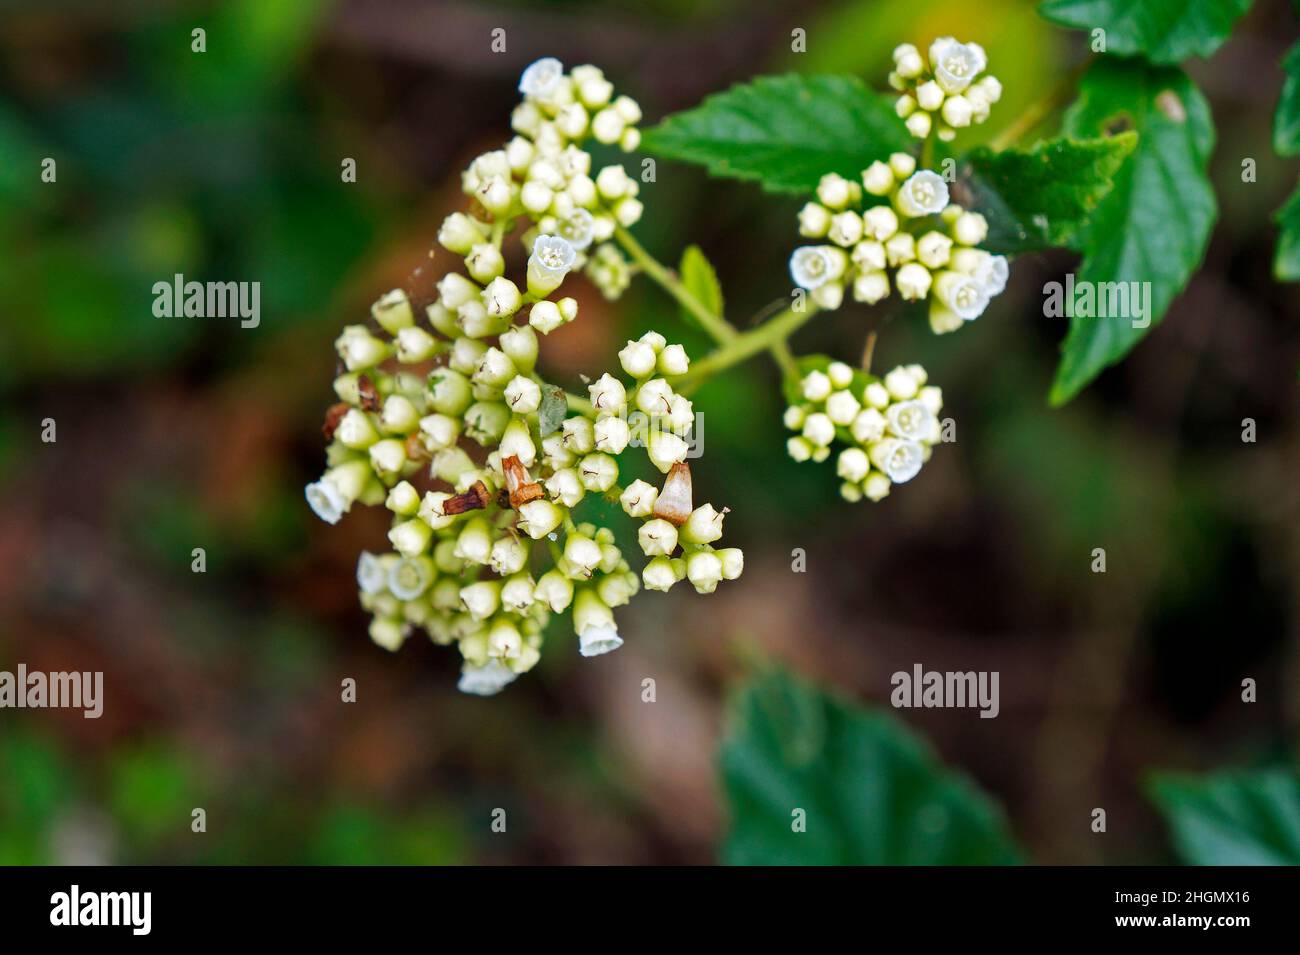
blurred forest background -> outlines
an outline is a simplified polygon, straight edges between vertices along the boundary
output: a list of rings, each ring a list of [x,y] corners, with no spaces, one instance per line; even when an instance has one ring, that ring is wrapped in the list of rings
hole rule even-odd
[[[731,506],[727,541],[746,548],[746,576],[706,600],[682,587],[619,611],[626,647],[599,660],[580,660],[571,639],[551,639],[539,670],[490,702],[456,693],[457,655],[413,639],[396,657],[370,644],[352,580],[357,552],[384,543],[384,515],[359,512],[331,529],[311,517],[301,487],[320,472],[337,331],[393,285],[429,289],[440,271],[427,257],[443,214],[463,205],[457,173],[471,157],[506,140],[519,70],[540,55],[599,65],[646,109],[646,124],[758,72],[851,72],[882,89],[893,45],[948,34],[982,42],[1007,95],[966,143],[993,136],[1083,57],[1083,35],[1056,29],[1016,0],[689,3],[682,0],[595,3],[247,0],[218,3],[40,2],[0,8],[0,670],[104,670],[106,707],[99,721],[72,711],[0,711],[0,862],[435,863],[709,863],[728,824],[715,762],[728,690],[764,658],[887,711],[890,674],[919,662],[932,669],[1001,671],[1001,716],[989,721],[963,709],[896,712],[1002,805],[1028,860],[1072,863],[1173,861],[1167,831],[1141,790],[1146,772],[1288,764],[1300,736],[1300,437],[1296,289],[1271,282],[1271,219],[1300,169],[1272,155],[1269,132],[1281,57],[1298,32],[1287,3],[1260,0],[1216,58],[1189,67],[1212,104],[1219,135],[1213,170],[1222,213],[1202,272],[1134,355],[1059,412],[1045,402],[1065,322],[1042,317],[1041,286],[1074,266],[1066,252],[1018,259],[1007,294],[961,335],[935,338],[923,324],[890,326],[876,351],[877,368],[920,360],[942,386],[958,431],[917,480],[878,505],[842,503],[832,469],[787,460],[775,369],[758,359],[699,391],[707,450],[695,477],[709,499]],[[785,294],[798,202],[661,161],[637,235],[665,261],[696,241],[716,264],[735,320]],[[651,325],[705,350],[662,293],[640,281],[616,309],[580,281],[581,319],[546,343],[543,373],[568,385],[610,366],[618,346]],[[190,279],[261,281],[262,323],[153,317],[151,285],[180,272]],[[802,332],[794,347],[857,358],[864,313],[849,307]],[[1108,808],[1109,835],[1088,832],[1091,807]],[[207,809],[207,834],[190,833],[190,810]],[[507,53],[488,52],[492,28],[506,28]],[[807,29],[807,53],[790,53],[792,28]],[[38,179],[45,156],[57,158],[57,184]],[[358,702],[340,703],[343,678],[358,680]],[[1258,681],[1258,703],[1240,702],[1242,679]],[[1241,182],[1242,158],[1258,160],[1258,182]],[[207,573],[190,572],[192,548],[206,548]],[[207,53],[191,53],[192,28],[207,30]],[[490,832],[495,807],[507,809],[508,833]],[[1107,574],[1090,572],[1095,547],[1107,549]],[[643,678],[656,679],[658,703],[641,703]],[[39,442],[45,417],[57,420],[57,443]],[[808,573],[791,573],[792,549],[806,550]],[[345,157],[357,160],[357,183],[340,182]],[[1258,442],[1242,442],[1245,417],[1258,422]]]

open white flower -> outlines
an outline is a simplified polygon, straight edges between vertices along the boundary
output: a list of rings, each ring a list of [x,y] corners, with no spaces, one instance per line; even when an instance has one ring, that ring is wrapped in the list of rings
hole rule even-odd
[[[924,441],[930,432],[933,416],[925,404],[918,399],[892,403],[885,414],[890,432],[897,437],[913,441]]]
[[[945,271],[938,274],[934,284],[935,293],[939,300],[954,314],[963,320],[970,321],[979,317],[987,307],[989,299],[989,292],[985,286],[973,277],[953,271]]]
[[[900,187],[897,196],[898,209],[905,215],[912,218],[940,213],[949,204],[949,191],[946,183],[940,175],[930,170],[920,170],[907,179]]]
[[[1009,274],[1009,265],[1004,255],[990,255],[981,261],[974,273],[973,278],[982,285],[990,297],[998,295],[1005,289]]]
[[[612,611],[591,587],[585,587],[578,591],[574,601],[573,620],[575,630],[579,638],[579,651],[582,656],[594,656],[613,651],[622,646],[623,640],[619,635]]]
[[[499,660],[492,659],[480,666],[475,666],[465,663],[458,684],[458,689],[462,692],[482,696],[491,696],[498,693],[518,676]]]
[[[564,76],[564,69],[561,61],[552,57],[546,57],[538,60],[528,66],[521,75],[518,90],[526,96],[544,100],[553,96],[559,88]]]
[[[369,552],[363,551],[359,557],[356,572],[357,583],[362,594],[373,595],[381,592],[386,588],[388,580],[388,568],[383,558]]]
[[[964,44],[951,37],[943,37],[935,40],[930,46],[929,57],[936,81],[947,94],[961,93],[986,66],[986,57],[982,48],[975,44]]]
[[[574,246],[564,237],[552,235],[541,235],[535,240],[527,266],[528,291],[536,295],[546,295],[557,288],[574,264],[576,253]]]
[[[924,451],[918,442],[895,438],[887,437],[870,446],[868,451],[871,462],[894,483],[903,483],[913,478],[920,470],[924,461]]]
[[[814,246],[804,246],[796,249],[790,258],[790,272],[795,284],[809,291],[815,290],[831,279],[834,268],[830,255],[824,247]]]
[[[591,213],[585,208],[576,208],[559,222],[557,231],[560,237],[568,241],[575,251],[584,251],[592,244],[594,232],[594,219]]]
[[[432,560],[426,557],[402,558],[393,563],[388,573],[388,588],[392,594],[402,600],[415,600],[425,592],[433,581],[436,573]]]

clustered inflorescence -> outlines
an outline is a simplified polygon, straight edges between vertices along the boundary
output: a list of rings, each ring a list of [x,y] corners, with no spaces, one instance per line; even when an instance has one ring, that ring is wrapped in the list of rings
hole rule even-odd
[[[566,395],[536,374],[540,338],[577,317],[576,299],[555,296],[568,274],[584,266],[605,294],[618,295],[631,273],[615,248],[604,241],[642,216],[635,183],[618,164],[592,174],[588,140],[635,149],[640,108],[589,65],[565,72],[558,60],[542,59],[524,71],[512,124],[517,135],[503,147],[475,158],[462,178],[475,207],[447,216],[437,236],[441,245],[463,259],[465,274],[450,271],[438,284],[438,298],[419,317],[402,289],[385,294],[371,309],[376,326],[348,325],[335,343],[345,371],[333,383],[340,401],[327,415],[327,471],[305,491],[315,514],[333,524],[356,503],[386,506],[392,515],[390,554],[362,554],[356,571],[362,604],[373,616],[369,634],[377,644],[395,651],[418,626],[438,644],[456,644],[463,658],[461,690],[492,694],[537,663],[550,615],[570,611],[582,656],[615,650],[622,642],[612,613],[644,587],[665,592],[682,579],[704,594],[742,573],[744,557],[737,548],[716,548],[726,511],[694,504],[688,456],[694,408],[671,384],[690,364],[684,349],[652,331],[618,352],[625,378],[606,373],[590,385],[587,400]],[[641,521],[637,542],[649,560],[638,576],[617,546],[611,529],[575,519],[573,512],[589,494],[616,500],[628,515]],[[619,457],[630,447],[642,447],[664,482],[635,481],[621,487]],[[528,255],[523,287],[507,277],[503,242],[521,220],[527,224],[520,239]]]
[[[927,385],[927,374],[920,365],[899,366],[880,379],[853,370],[847,363],[831,362],[825,370],[811,370],[799,383],[801,400],[787,407],[784,420],[787,427],[800,433],[788,440],[787,448],[794,461],[823,461],[830,456],[831,446],[837,439],[848,446],[837,455],[837,475],[842,479],[841,494],[848,501],[878,501],[887,496],[893,484],[909,481],[918,473],[942,434],[938,416],[943,404],[940,388]]]
[[[941,141],[952,141],[957,129],[984,122],[989,116],[991,106],[1001,98],[1001,83],[993,75],[979,76],[988,63],[983,47],[975,43],[960,43],[952,37],[941,37],[931,44],[925,57],[913,44],[902,44],[893,51],[894,69],[889,76],[889,84],[901,94],[896,103],[896,111],[914,136],[923,140],[933,132]]]
[[[804,204],[798,215],[800,235],[823,243],[796,248],[790,259],[791,276],[820,309],[839,309],[847,291],[855,301],[874,305],[896,293],[903,302],[928,302],[929,322],[934,333],[949,333],[978,318],[1006,285],[1010,271],[1006,258],[978,247],[989,235],[985,216],[952,202],[946,180],[933,170],[919,169],[915,156],[900,152],[872,163],[856,182],[834,172],[821,177],[814,200]],[[926,385],[927,373],[918,365],[897,368],[881,381],[834,362],[828,369],[812,371],[799,382],[803,400],[787,408],[785,424],[801,433],[788,441],[788,451],[796,461],[825,461],[836,438],[849,445],[836,460],[842,493],[848,500],[881,500],[893,485],[915,477],[940,435],[941,390]],[[903,93],[896,106],[917,138],[952,139],[957,128],[983,121],[1002,90],[994,76],[978,77],[987,64],[983,48],[944,37],[932,42],[926,59],[911,43],[897,47],[889,84]]]

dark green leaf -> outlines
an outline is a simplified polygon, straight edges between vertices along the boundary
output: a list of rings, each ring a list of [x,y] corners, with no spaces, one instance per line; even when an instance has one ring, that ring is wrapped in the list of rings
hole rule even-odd
[[[714,315],[724,315],[724,303],[722,290],[713,266],[698,246],[690,245],[684,250],[679,267],[680,279],[691,294]],[[698,326],[698,322],[688,310],[681,308],[681,314],[686,323]]]
[[[1039,9],[1043,16],[1059,25],[1092,31],[1098,29],[1105,30],[1105,52],[1128,56],[1141,55],[1156,64],[1175,64],[1193,55],[1211,56],[1229,36],[1237,21],[1251,5],[1251,0],[1044,0]]]
[[[724,858],[730,864],[875,864],[880,865],[1011,864],[1019,858],[1000,810],[969,781],[941,765],[925,743],[893,717],[860,709],[816,690],[781,672],[769,672],[750,683],[733,702],[730,731],[721,749],[721,768],[731,814],[731,829],[724,847]],[[795,809],[805,812],[806,831],[794,831]]]
[[[1206,169],[1215,138],[1208,103],[1180,70],[1151,67],[1139,61],[1106,60],[1098,62],[1082,80],[1079,98],[1065,115],[1065,132],[1076,137],[1098,136],[1121,124],[1131,126],[1140,135],[1135,150],[1114,177],[1114,185],[1074,240],[1085,255],[1076,277],[1080,290],[1090,285],[1101,301],[1108,289],[1127,289],[1143,296],[1145,303],[1141,310],[1130,304],[1125,314],[1093,318],[1073,312],[1051,396],[1054,406],[1070,400],[1105,368],[1121,360],[1164,315],[1174,297],[1182,291],[1203,258],[1217,209]]]
[[[1069,245],[1112,186],[1115,175],[1137,144],[1137,133],[1128,130],[1115,136],[1080,139],[1061,138],[1039,143],[1030,148],[1012,148],[997,153],[982,147],[968,155],[970,185],[976,197],[973,206],[984,213],[990,224],[990,235],[982,246],[996,252],[1013,253]]]
[[[1222,772],[1202,777],[1162,775],[1154,779],[1148,789],[1170,827],[1177,850],[1186,863],[1197,865],[1300,865],[1300,780],[1292,770],[1272,770],[1248,772]]]
[[[811,193],[823,174],[835,172],[854,179],[873,161],[912,147],[914,141],[894,111],[891,99],[868,90],[859,79],[849,76],[792,74],[760,77],[751,82],[708,97],[698,107],[670,116],[643,135],[642,147],[659,156],[702,164],[717,176],[759,181],[767,192]]]

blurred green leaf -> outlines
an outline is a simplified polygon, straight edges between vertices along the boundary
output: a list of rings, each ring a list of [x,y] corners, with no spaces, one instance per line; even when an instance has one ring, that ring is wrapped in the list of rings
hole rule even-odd
[[[724,315],[724,302],[723,293],[714,268],[700,248],[692,244],[685,248],[678,268],[682,282],[695,298],[715,315]],[[683,307],[680,311],[683,320],[689,324],[698,326],[698,321]]]
[[[1218,209],[1206,170],[1215,135],[1208,104],[1192,82],[1180,70],[1155,68],[1137,61],[1103,60],[1094,65],[1081,82],[1079,98],[1067,112],[1064,123],[1067,134],[1080,138],[1105,134],[1120,122],[1131,125],[1140,135],[1136,148],[1115,176],[1114,186],[1076,238],[1085,255],[1077,277],[1078,283],[1151,283],[1145,326],[1135,325],[1133,316],[1086,317],[1074,314],[1050,397],[1053,406],[1068,402],[1105,368],[1120,361],[1163,316],[1175,296],[1182,291],[1201,262]]]
[[[1273,137],[1274,149],[1281,155],[1294,155],[1300,152],[1300,42],[1290,48],[1282,62],[1282,66],[1285,76],[1274,116],[1273,129]]]
[[[642,148],[663,157],[703,164],[716,176],[758,181],[770,192],[811,192],[823,175],[834,171],[854,180],[872,161],[912,147],[912,139],[888,98],[870,91],[856,77],[827,75],[805,76],[792,74],[762,77],[706,98],[697,108],[672,115],[643,135]]]
[[[114,817],[134,843],[146,847],[190,832],[192,810],[206,804],[198,795],[199,788],[190,765],[179,752],[163,745],[152,745],[116,754],[109,771],[108,802]]]
[[[1279,229],[1273,264],[1273,275],[1279,281],[1300,281],[1300,187],[1298,187],[1274,215],[1274,220]]]
[[[1105,52],[1125,56],[1141,55],[1156,64],[1175,64],[1193,55],[1211,56],[1229,36],[1237,21],[1251,5],[1251,0],[1044,0],[1039,8],[1044,17],[1063,26],[1092,31],[1099,28],[1105,31]]]
[[[891,716],[863,710],[820,692],[777,670],[754,679],[732,703],[730,728],[721,750],[721,769],[733,823],[722,853],[729,864],[776,864],[977,865],[1017,863],[1019,856],[1000,810],[969,781],[941,765],[926,743]],[[795,809],[806,811],[806,832],[793,831]]]
[[[1128,130],[1115,136],[1084,139],[1061,138],[1040,142],[1029,148],[1013,148],[997,152],[981,147],[968,156],[977,200],[973,206],[986,215],[990,224],[989,238],[983,245],[993,251],[1012,253],[1069,245],[1111,188],[1116,173],[1137,144],[1137,133]]]
[[[1300,865],[1300,778],[1291,770],[1221,772],[1205,776],[1157,775],[1147,789],[1169,825],[1179,854],[1191,865]]]

